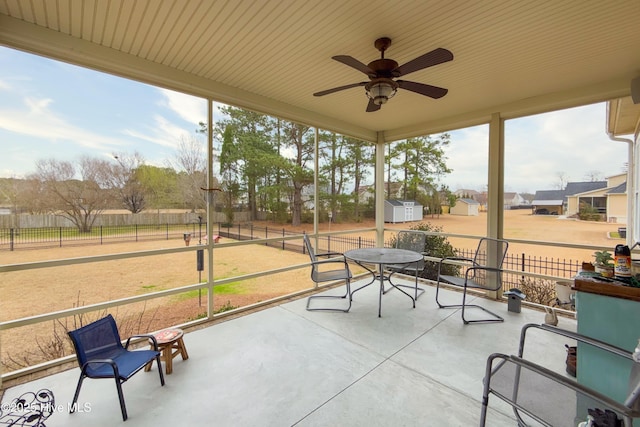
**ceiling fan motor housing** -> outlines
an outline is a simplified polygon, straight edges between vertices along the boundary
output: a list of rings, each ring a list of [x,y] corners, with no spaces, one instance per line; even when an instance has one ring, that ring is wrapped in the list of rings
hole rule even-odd
[[[395,95],[399,86],[395,81],[389,78],[375,78],[365,86],[367,96],[372,100],[375,105],[380,105],[384,104]]]

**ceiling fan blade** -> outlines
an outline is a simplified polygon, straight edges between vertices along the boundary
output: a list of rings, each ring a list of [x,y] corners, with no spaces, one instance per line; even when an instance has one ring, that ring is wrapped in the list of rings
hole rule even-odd
[[[404,89],[423,95],[436,99],[440,98],[444,96],[448,93],[448,89],[430,85],[414,82],[409,81],[397,80],[397,82],[400,88]]]
[[[366,112],[372,112],[380,110],[381,106],[374,103],[372,99],[369,99],[369,102],[366,109]]]
[[[367,84],[367,82],[358,82],[360,83],[356,83],[342,86],[314,93],[313,95],[316,96],[322,96],[336,92],[347,89],[359,86],[363,86]]]
[[[346,55],[338,55],[331,58],[342,63],[351,67],[371,77],[375,77],[376,76],[375,72],[366,65],[354,58],[350,56]]]
[[[416,58],[396,68],[392,73],[396,76],[402,76],[423,69],[446,62],[453,60],[453,55],[449,50],[442,48],[438,48],[434,50]]]

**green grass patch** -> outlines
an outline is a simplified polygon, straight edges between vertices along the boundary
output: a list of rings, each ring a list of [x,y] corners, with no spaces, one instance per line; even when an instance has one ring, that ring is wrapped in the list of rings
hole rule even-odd
[[[199,296],[198,292],[200,292],[197,290],[194,290],[190,291],[175,295],[172,297],[172,301],[176,302],[183,301],[195,298]],[[206,289],[202,289],[202,295],[206,295]]]
[[[238,282],[232,282],[230,283],[216,286],[214,289],[214,294],[220,295],[231,294],[243,294],[248,293],[245,287],[246,283]]]
[[[223,285],[216,286],[214,289],[214,295],[235,295],[246,294],[250,292],[246,288],[246,283],[238,282],[233,282]],[[183,301],[195,298],[199,296],[198,290],[192,290],[186,292],[175,295],[172,297],[172,301],[176,302]],[[201,293],[202,296],[206,296],[207,290],[202,288]]]

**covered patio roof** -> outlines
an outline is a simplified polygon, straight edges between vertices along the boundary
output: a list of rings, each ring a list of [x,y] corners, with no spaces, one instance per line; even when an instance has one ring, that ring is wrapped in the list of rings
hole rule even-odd
[[[0,44],[163,87],[297,121],[374,142],[389,141],[490,122],[491,114],[498,113],[504,119],[629,96],[631,79],[637,76],[640,68],[637,49],[640,44],[640,4],[633,0],[537,2],[504,0],[415,2],[411,0],[328,0],[313,2],[300,0],[268,1],[124,0],[33,2],[9,0],[0,3]],[[330,58],[335,55],[350,55],[365,64],[380,57],[373,42],[384,35],[393,41],[385,56],[402,64],[441,46],[453,52],[454,60],[410,74],[406,79],[447,88],[450,92],[438,101],[403,89],[377,112],[365,113],[367,99],[361,86],[318,98],[313,93],[330,88],[368,80],[364,74]]]

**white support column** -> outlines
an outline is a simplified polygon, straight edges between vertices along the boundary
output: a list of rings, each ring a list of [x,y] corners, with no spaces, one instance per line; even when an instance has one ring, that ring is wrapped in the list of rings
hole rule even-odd
[[[488,183],[488,195],[487,236],[494,238],[503,238],[504,216],[504,122],[499,113],[494,113],[491,118],[489,130]]]
[[[315,247],[318,248],[317,236],[319,225],[319,172],[319,130],[316,126],[314,136],[314,210],[313,229],[313,233],[315,237],[316,235]]]
[[[635,243],[634,238],[636,233],[635,229],[635,225],[633,220],[636,216],[635,206],[636,206],[635,200],[637,188],[636,185],[636,174],[635,144],[634,140],[628,143],[628,159],[627,182],[626,188],[627,198],[626,232],[626,243],[630,248]]]
[[[375,213],[376,235],[376,245],[380,247],[384,246],[384,203],[385,199],[384,190],[384,178],[385,156],[385,141],[383,132],[378,132],[375,155]]]
[[[207,284],[208,300],[207,309],[208,317],[213,317],[214,311],[214,294],[213,290],[214,280],[214,253],[213,246],[212,231],[214,220],[215,206],[213,206],[215,200],[216,192],[211,190],[214,188],[213,169],[213,129],[214,125],[213,118],[213,100],[209,98],[207,104],[208,115],[207,120],[207,195],[207,263]]]
[[[488,183],[488,194],[487,237],[503,239],[504,217],[504,119],[501,118],[499,113],[494,113],[491,118],[489,130]],[[499,254],[498,248],[493,248],[489,247],[487,261],[489,266],[497,267]],[[488,297],[499,298],[502,296],[502,288],[496,292],[487,292]]]

